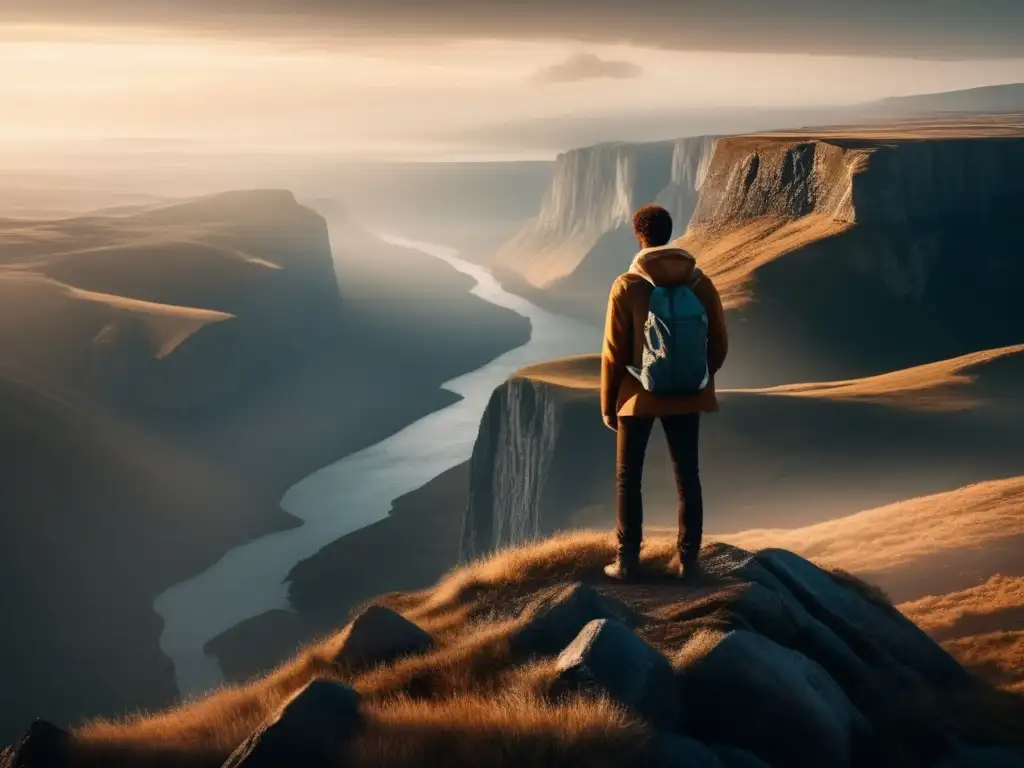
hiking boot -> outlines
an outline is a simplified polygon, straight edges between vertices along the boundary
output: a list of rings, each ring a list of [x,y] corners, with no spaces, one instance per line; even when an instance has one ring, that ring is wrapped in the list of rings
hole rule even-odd
[[[621,552],[613,562],[604,568],[604,572],[606,576],[612,579],[622,581],[628,581],[636,577],[639,570],[639,556],[624,556]]]
[[[675,576],[682,581],[689,583],[698,582],[704,573],[698,558],[680,558],[679,562],[676,567]]]

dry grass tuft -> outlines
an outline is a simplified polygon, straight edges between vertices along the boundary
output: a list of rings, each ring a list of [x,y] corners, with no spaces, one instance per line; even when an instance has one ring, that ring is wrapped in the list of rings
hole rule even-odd
[[[864,599],[887,610],[891,610],[895,607],[887,593],[879,586],[869,583],[841,568],[831,568],[827,570],[834,580],[843,586],[856,592]]]
[[[330,661],[337,637],[328,637],[265,677],[155,715],[89,725],[75,732],[80,767],[119,765],[164,768],[219,766],[236,745],[307,682],[318,677],[342,681],[360,692],[364,724],[338,762],[347,766],[492,765],[572,765],[607,766],[644,762],[650,730],[608,701],[579,695],[550,699],[554,658],[517,658],[511,639],[543,602],[569,582],[583,581],[626,603],[640,618],[639,634],[681,667],[710,650],[724,631],[744,624],[731,607],[744,585],[728,581],[692,587],[658,576],[674,558],[674,536],[654,536],[647,541],[641,556],[652,576],[637,585],[611,585],[601,575],[601,568],[614,551],[610,534],[582,531],[567,533],[531,546],[509,549],[450,573],[432,590],[381,599],[432,633],[439,644],[433,651],[362,671],[344,670]],[[890,723],[892,749],[906,742],[907,734],[936,734],[938,729],[987,742],[1017,743],[1022,697],[983,688],[966,698],[932,697],[902,704]],[[933,629],[962,622],[963,609],[937,598],[906,610]],[[883,592],[843,570],[832,570],[833,577],[875,603],[893,608]],[[996,603],[1016,595],[1017,582],[996,579],[987,587]],[[711,544],[709,563],[728,549]]]
[[[773,396],[804,397],[842,401],[861,401],[897,406],[912,410],[945,412],[967,410],[977,406],[981,401],[971,386],[976,383],[978,369],[989,363],[1024,352],[1024,345],[1015,345],[963,355],[959,357],[865,378],[839,381],[792,384],[760,389],[737,390],[733,391]]]
[[[996,575],[981,585],[965,590],[944,595],[928,597],[900,605],[900,610],[937,640],[966,667],[983,679],[1009,692],[1024,693],[1024,577],[1008,577]]]
[[[346,765],[398,768],[440,765],[511,767],[576,765],[614,768],[640,760],[650,734],[646,727],[606,700],[578,698],[558,703],[514,691],[491,697],[460,697],[428,702],[399,697],[371,709],[366,726],[353,741]]]
[[[748,549],[775,547],[787,549],[826,566],[842,568],[854,573],[880,574],[934,554],[966,549],[980,549],[993,542],[1024,534],[1024,476],[975,484],[949,492],[916,498],[803,528],[791,530],[754,530],[722,536],[729,543]]]

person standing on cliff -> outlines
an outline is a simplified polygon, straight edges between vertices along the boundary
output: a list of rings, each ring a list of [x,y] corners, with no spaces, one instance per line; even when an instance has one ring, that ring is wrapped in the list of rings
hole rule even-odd
[[[617,558],[604,569],[607,577],[628,580],[639,570],[643,519],[641,483],[646,450],[655,420],[661,421],[668,445],[678,494],[678,576],[688,580],[698,575],[703,525],[703,503],[698,456],[700,414],[719,410],[713,380],[726,359],[728,340],[723,306],[717,289],[685,250],[669,245],[674,224],[668,211],[659,206],[647,205],[635,212],[633,226],[640,248],[627,272],[615,279],[608,301],[601,365],[601,404],[604,423],[617,433],[616,470]],[[683,371],[665,370],[670,356],[675,355],[672,364]],[[689,290],[674,290],[683,285]]]

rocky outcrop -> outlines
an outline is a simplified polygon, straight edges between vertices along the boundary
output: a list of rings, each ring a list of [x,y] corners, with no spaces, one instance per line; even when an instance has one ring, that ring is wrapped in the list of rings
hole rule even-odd
[[[540,213],[499,250],[494,264],[497,273],[535,288],[548,289],[558,285],[558,293],[602,280],[605,276],[618,274],[635,250],[630,224],[634,210],[644,203],[659,202],[672,212],[677,232],[682,233],[689,221],[715,145],[715,137],[704,136],[646,144],[609,143],[570,151],[557,158],[553,183],[542,201]]]
[[[563,536],[454,571],[432,590],[380,597],[381,604],[402,608],[437,645],[437,652],[359,672],[332,662],[330,642],[316,645],[264,679],[176,709],[172,717],[77,729],[68,743],[68,764],[143,765],[153,757],[148,742],[159,732],[159,758],[173,765],[199,753],[205,764],[231,767],[277,765],[405,766],[426,764],[479,765],[484,757],[500,767],[525,765],[647,765],[668,768],[785,768],[805,766],[1015,766],[1020,758],[1019,701],[995,701],[995,692],[971,677],[951,673],[954,662],[939,663],[939,646],[927,648],[914,627],[892,619],[894,608],[866,584],[777,550],[751,551],[717,543],[702,550],[706,571],[699,582],[682,583],[668,572],[673,537],[651,537],[642,553],[645,578],[634,583],[610,583],[599,575],[611,547],[607,534]],[[836,638],[835,643],[805,643],[808,625],[770,637],[751,620],[751,594],[802,617]],[[620,613],[629,614],[629,625],[612,617],[591,620],[562,648],[552,642],[525,655],[515,641],[527,626],[556,626],[559,634],[585,613]],[[865,702],[833,670],[857,668],[887,683],[887,707]],[[843,666],[820,654],[822,646],[850,658]],[[926,662],[898,653],[913,646]],[[1002,715],[985,724],[987,709]],[[939,668],[943,675],[925,675],[921,670]],[[381,636],[381,654],[390,640]]]
[[[799,652],[781,646],[758,634],[739,630],[728,633],[697,634],[680,652],[681,665],[680,684],[690,733],[709,743],[729,741],[756,752],[773,764],[810,768],[849,765],[855,741],[870,735],[870,728],[862,715],[851,703],[837,682],[818,664]],[[739,733],[734,725],[737,719],[747,724]]]
[[[18,740],[0,752],[0,768],[63,768],[69,764],[71,753],[71,737],[69,733],[47,721],[37,719]]]
[[[607,696],[643,717],[659,728],[674,730],[680,715],[680,700],[674,689],[672,669],[667,659],[624,625],[614,620],[600,619],[588,623],[574,640],[559,655],[556,662],[556,677],[553,688],[556,694],[573,691]]]
[[[893,677],[898,677],[902,670],[910,670],[915,677],[940,687],[967,684],[968,676],[964,669],[922,631],[893,607],[864,600],[850,589],[841,587],[834,579],[804,559],[784,550],[771,549],[760,552],[756,559],[798,599],[809,615],[841,637],[857,639],[860,655],[869,656],[876,667],[888,668]]]
[[[528,620],[514,633],[511,644],[514,651],[525,656],[551,654],[568,645],[586,625],[598,620],[613,620],[631,627],[637,624],[637,618],[630,609],[620,602],[599,594],[592,587],[578,582],[555,592],[550,599],[536,603],[527,614]]]
[[[343,746],[358,726],[359,696],[354,690],[331,680],[322,679],[311,682],[279,709],[276,713],[249,736],[224,763],[223,768],[277,768],[284,765],[300,765],[312,768],[332,768],[337,765]]]
[[[1024,136],[984,136],[982,130],[953,125],[943,134],[884,131],[729,137],[719,141],[686,236],[679,243],[695,254],[703,269],[716,280],[729,308],[733,340],[727,381],[749,386],[862,376],[1015,343],[1024,337],[1024,325],[1015,309],[1015,292],[1007,287],[1024,278],[1024,263],[1016,256],[1017,212],[1024,201]],[[779,339],[785,339],[785,365],[781,365]]]
[[[334,662],[348,669],[356,669],[377,664],[387,663],[404,656],[427,652],[434,648],[434,641],[430,635],[392,609],[381,605],[371,605],[358,614],[333,642],[336,649],[332,655]]]

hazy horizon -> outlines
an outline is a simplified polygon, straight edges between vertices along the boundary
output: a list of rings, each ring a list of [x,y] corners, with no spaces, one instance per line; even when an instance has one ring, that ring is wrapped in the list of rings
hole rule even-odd
[[[193,5],[160,14],[123,12],[123,23],[114,25],[107,11],[120,3],[47,4],[53,13],[36,15],[0,2],[0,151],[9,166],[84,154],[119,153],[317,155],[370,159],[546,159],[576,143],[617,138],[636,140],[760,128],[756,115],[763,110],[765,127],[777,124],[766,116],[793,109],[798,119],[817,110],[895,97],[1024,81],[1024,50],[992,40],[991,50],[952,45],[943,57],[935,19],[884,58],[871,46],[836,45],[843,55],[822,53],[814,42],[781,51],[741,36],[723,36],[719,51],[710,38],[671,47],[655,37],[642,45],[626,26],[618,38],[581,17],[577,32],[559,22],[549,32],[535,22],[502,27],[502,6],[493,6],[469,27],[458,26],[442,1],[437,25],[414,34],[400,25],[389,31],[372,9],[324,11],[323,30],[313,29],[316,3],[276,17],[279,27],[259,27],[253,17],[223,6],[222,13],[205,15]],[[366,36],[357,43],[336,30],[345,14],[365,15]],[[824,12],[804,18],[807,31],[843,21]],[[666,25],[686,25],[688,11],[664,11]],[[946,21],[970,39],[970,23],[952,13]],[[1007,9],[1006,25],[1024,23],[1024,13]],[[652,13],[656,3],[646,2],[636,13]],[[739,111],[755,116],[737,122]]]

